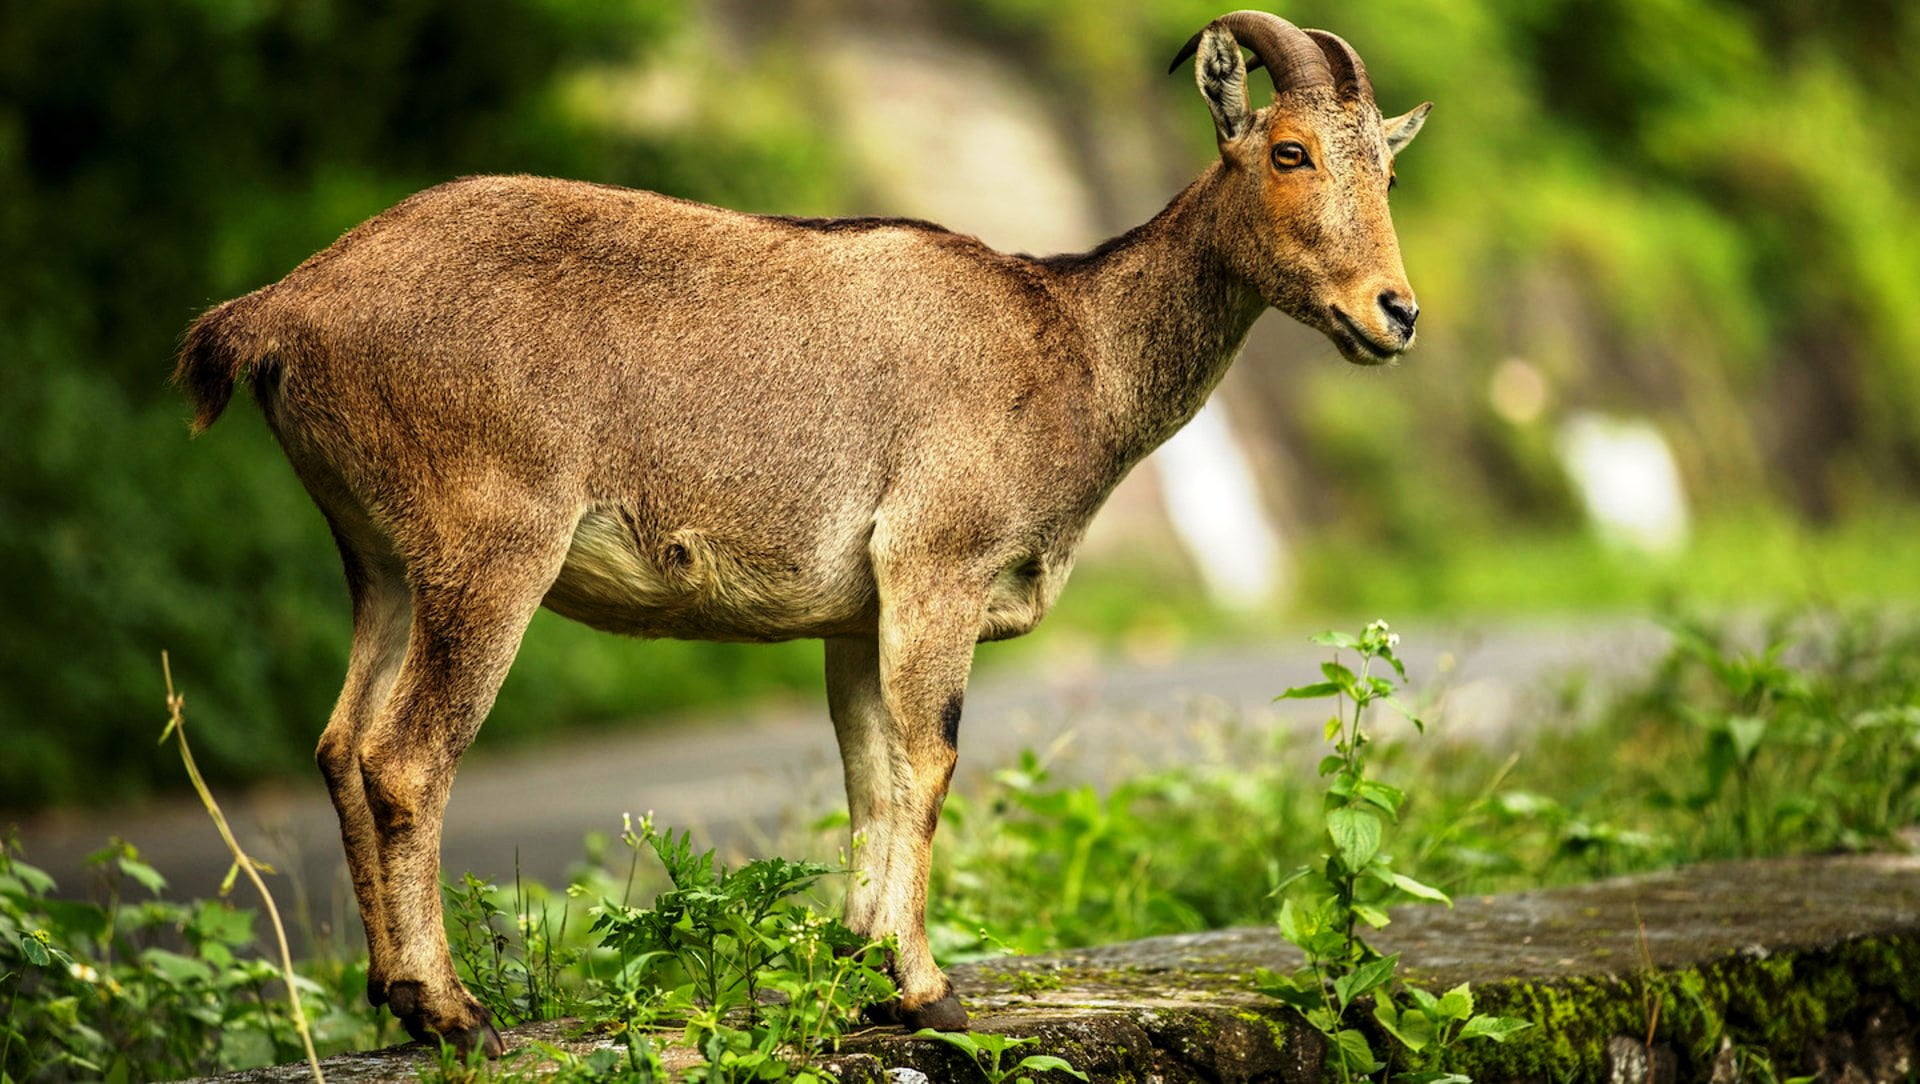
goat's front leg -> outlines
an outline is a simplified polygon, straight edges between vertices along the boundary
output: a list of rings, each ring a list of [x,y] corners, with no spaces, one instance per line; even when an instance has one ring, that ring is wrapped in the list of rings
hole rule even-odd
[[[963,696],[984,607],[982,579],[927,561],[881,570],[881,611],[876,648],[829,645],[830,684],[848,777],[850,808],[856,831],[867,829],[847,907],[850,926],[866,936],[894,935],[898,941],[893,967],[900,998],[885,1012],[910,1028],[964,1029],[967,1018],[948,981],[933,961],[925,933],[925,908],[932,840],[957,758],[957,731]]]

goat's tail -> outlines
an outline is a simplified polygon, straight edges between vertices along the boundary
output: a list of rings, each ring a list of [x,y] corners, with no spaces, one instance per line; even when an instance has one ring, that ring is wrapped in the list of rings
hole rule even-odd
[[[185,333],[172,379],[174,384],[183,389],[196,411],[191,429],[196,435],[215,422],[230,401],[235,384],[270,362],[268,355],[273,341],[263,328],[259,307],[264,298],[261,291],[217,305],[200,316]]]

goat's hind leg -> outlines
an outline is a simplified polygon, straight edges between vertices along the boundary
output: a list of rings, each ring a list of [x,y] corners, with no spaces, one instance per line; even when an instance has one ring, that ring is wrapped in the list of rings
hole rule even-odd
[[[334,529],[352,601],[353,631],[346,680],[315,754],[338,817],[349,873],[369,948],[368,999],[376,1007],[386,1002],[386,978],[394,955],[383,904],[374,821],[363,790],[358,754],[360,743],[373,718],[385,702],[406,650],[412,607],[403,569],[390,547],[368,530],[345,529],[336,523]]]
[[[440,1037],[465,1052],[479,1046],[492,1056],[504,1051],[486,1010],[463,988],[455,973],[442,920],[439,855],[444,810],[458,760],[481,725],[518,649],[524,630],[561,568],[570,539],[571,522],[561,517],[525,516],[479,526],[466,537],[486,539],[481,551],[412,561],[413,615],[409,644],[390,696],[361,742],[357,758],[377,838],[382,904],[395,955],[386,976],[389,1008],[416,1038]]]
[[[889,811],[898,780],[911,774],[895,723],[885,705],[880,684],[877,639],[871,637],[826,640],[825,659],[827,697],[842,760],[851,828],[851,870],[844,918],[849,928],[865,937],[877,934],[874,924],[891,844]]]

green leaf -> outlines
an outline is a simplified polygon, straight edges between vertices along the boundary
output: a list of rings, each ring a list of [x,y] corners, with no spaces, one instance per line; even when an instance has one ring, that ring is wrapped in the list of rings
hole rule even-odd
[[[1293,687],[1278,695],[1274,700],[1297,699],[1313,699],[1333,697],[1341,694],[1342,690],[1339,685],[1329,682],[1323,682],[1308,685]]]
[[[255,914],[250,910],[234,907],[219,900],[202,900],[195,909],[191,924],[191,931],[207,943],[238,947],[249,944],[254,940],[253,925]]]
[[[1312,873],[1312,869],[1307,866],[1301,866],[1296,868],[1281,879],[1269,893],[1269,897],[1282,895],[1290,886]]]
[[[45,967],[51,962],[46,943],[41,939],[40,930],[21,935],[20,943],[24,956],[31,965]]]
[[[1461,1039],[1484,1038],[1503,1043],[1508,1037],[1535,1026],[1532,1021],[1517,1018],[1485,1015],[1474,1015],[1464,1024],[1458,1036]]]
[[[1086,1074],[1078,1070],[1065,1060],[1054,1055],[1030,1055],[1020,1060],[1014,1071],[1054,1071],[1063,1073],[1084,1081],[1089,1079]]]
[[[1376,1020],[1381,1022],[1389,1031],[1393,1031],[1398,1027],[1400,1012],[1397,1006],[1392,999],[1383,997],[1376,1000],[1373,1011]]]
[[[1320,669],[1327,682],[1350,694],[1358,692],[1360,687],[1356,675],[1347,667],[1339,663],[1329,661],[1320,664]]]
[[[1300,912],[1291,898],[1282,901],[1277,920],[1278,927],[1283,938],[1290,943],[1300,945],[1310,931],[1302,925]]]
[[[977,1061],[982,1047],[971,1034],[959,1032],[942,1032],[929,1028],[923,1028],[911,1036],[911,1038],[936,1040],[955,1047]]]
[[[1389,925],[1391,920],[1389,914],[1380,908],[1370,904],[1356,902],[1351,905],[1351,910],[1355,917],[1375,929],[1380,929]]]
[[[1382,840],[1383,827],[1378,814],[1364,808],[1348,807],[1329,812],[1326,820],[1328,832],[1338,850],[1342,861],[1352,870],[1363,869],[1378,851]]]
[[[1716,730],[1709,734],[1702,760],[1704,770],[1704,789],[1692,799],[1697,807],[1703,807],[1718,797],[1724,785],[1725,780],[1736,759],[1730,734],[1724,730]]]
[[[1384,702],[1413,724],[1418,733],[1424,733],[1425,723],[1412,709],[1397,697],[1389,696],[1383,698]]]
[[[1351,1071],[1366,1074],[1374,1072],[1381,1068],[1381,1063],[1377,1061],[1365,1036],[1362,1032],[1352,1029],[1342,1029],[1334,1035],[1335,1045],[1341,1057]]]
[[[1390,883],[1400,890],[1417,898],[1443,903],[1451,907],[1451,898],[1443,891],[1406,875],[1395,872],[1390,874]]]
[[[33,896],[44,896],[56,888],[56,881],[40,868],[16,859],[4,867],[20,881],[27,893]]]
[[[1037,1037],[1016,1038],[992,1032],[968,1032],[969,1036],[978,1046],[982,1050],[995,1057],[1008,1050],[1027,1045],[1031,1045],[1039,1041]]]
[[[1377,999],[1374,1008],[1374,1017],[1389,1034],[1410,1052],[1418,1053],[1432,1043],[1433,1037],[1433,1024],[1423,1012],[1412,1011],[1402,1014],[1390,999],[1383,997]]]
[[[1309,641],[1316,644],[1333,647],[1337,649],[1358,650],[1360,646],[1360,641],[1351,635],[1343,632],[1327,630],[1315,634],[1309,637]]]
[[[158,948],[149,948],[141,954],[142,961],[171,986],[177,987],[210,983],[214,977],[211,967],[201,960]]]
[[[155,896],[161,895],[167,887],[167,882],[161,874],[148,864],[130,856],[121,856],[117,862],[120,870],[146,888]]]
[[[1337,772],[1328,786],[1327,795],[1341,800],[1337,802],[1329,800],[1327,804],[1331,806],[1345,805],[1353,796],[1358,777],[1352,770],[1342,770]]]
[[[1468,1020],[1473,1014],[1474,1001],[1469,983],[1464,982],[1444,993],[1435,1007],[1436,1014],[1445,1020]]]
[[[1357,792],[1361,798],[1382,809],[1391,817],[1396,817],[1405,797],[1404,791],[1390,785],[1372,780],[1363,780],[1358,785]]]
[[[1324,1007],[1324,990],[1318,985],[1318,981],[1263,971],[1258,977],[1254,988],[1257,992],[1286,1004],[1304,1013]]]
[[[1400,956],[1396,954],[1367,962],[1335,980],[1335,993],[1342,1010],[1358,998],[1373,991],[1391,980]]]
[[[1767,728],[1767,719],[1756,716],[1738,716],[1727,720],[1726,727],[1737,761],[1742,764],[1750,764],[1763,739]]]

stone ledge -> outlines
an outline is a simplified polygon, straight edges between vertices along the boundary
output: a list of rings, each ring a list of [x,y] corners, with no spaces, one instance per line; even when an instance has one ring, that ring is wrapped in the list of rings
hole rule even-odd
[[[1783,1077],[1813,1072],[1830,1081],[1905,1081],[1920,1069],[1920,856],[1875,855],[1711,864],[1563,889],[1460,900],[1455,908],[1406,908],[1373,940],[1383,951],[1403,953],[1403,974],[1435,990],[1471,980],[1482,1008],[1534,1020],[1541,1026],[1506,1045],[1475,1044],[1455,1067],[1482,1082],[1514,1080],[1634,1081],[1661,1080],[1731,1081],[1743,1054],[1764,1053]],[[973,1015],[973,1029],[1042,1040],[1021,1052],[1057,1053],[1099,1081],[1215,1082],[1317,1081],[1322,1060],[1316,1035],[1294,1026],[1287,1010],[1245,988],[1254,969],[1295,967],[1299,957],[1269,928],[1244,928],[1156,938],[1053,955],[955,967],[951,976]],[[848,1083],[888,1080],[887,1070],[914,1069],[936,1082],[979,1079],[956,1050],[881,1028],[849,1035],[829,1065]],[[327,1059],[330,1081],[406,1080],[427,1055],[412,1045]],[[583,1053],[602,1043],[564,1021],[510,1032],[510,1046],[540,1039]],[[304,1065],[236,1073],[213,1080],[274,1082],[304,1079]]]

